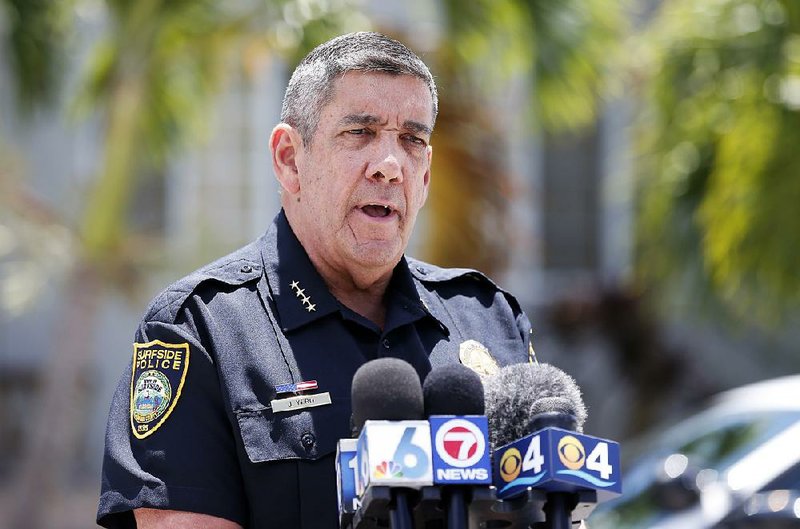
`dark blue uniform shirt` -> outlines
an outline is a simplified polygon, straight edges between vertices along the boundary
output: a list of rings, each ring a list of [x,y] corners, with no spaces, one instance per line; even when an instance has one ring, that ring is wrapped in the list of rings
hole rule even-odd
[[[146,507],[190,511],[226,518],[250,528],[335,528],[337,523],[334,453],[337,439],[350,437],[350,393],[353,374],[367,360],[385,356],[399,357],[411,363],[423,379],[433,366],[461,361],[479,370],[528,360],[530,323],[514,298],[479,273],[464,269],[443,269],[406,257],[395,268],[386,296],[386,321],[383,329],[341,304],[329,291],[281,212],[265,235],[248,246],[179,280],[154,299],[137,331],[133,363],[120,382],[110,409],[97,522],[107,527],[134,527],[131,509]],[[332,404],[273,414],[271,406],[278,385],[316,379],[319,392],[329,392]]]

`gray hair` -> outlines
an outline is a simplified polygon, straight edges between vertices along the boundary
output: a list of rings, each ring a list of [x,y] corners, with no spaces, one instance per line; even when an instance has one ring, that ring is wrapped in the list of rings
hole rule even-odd
[[[307,55],[296,68],[286,89],[281,112],[281,121],[290,125],[299,131],[304,145],[309,145],[316,129],[321,111],[333,98],[335,81],[344,74],[350,71],[381,72],[396,75],[411,75],[425,82],[432,96],[432,113],[434,123],[438,112],[438,102],[437,89],[431,72],[421,59],[403,44],[382,34],[371,32],[358,32],[339,36],[318,46]]]

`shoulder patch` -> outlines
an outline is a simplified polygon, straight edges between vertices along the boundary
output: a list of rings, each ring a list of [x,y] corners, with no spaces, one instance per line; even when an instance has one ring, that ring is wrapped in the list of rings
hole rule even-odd
[[[133,344],[133,364],[130,395],[130,418],[132,431],[136,438],[143,439],[154,433],[168,418],[179,400],[185,381],[190,359],[189,343],[171,344],[155,340],[150,342]]]

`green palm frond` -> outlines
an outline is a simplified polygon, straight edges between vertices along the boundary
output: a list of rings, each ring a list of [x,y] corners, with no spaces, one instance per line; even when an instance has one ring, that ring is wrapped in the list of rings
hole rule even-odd
[[[795,155],[800,130],[800,5],[790,0],[718,0],[701,3],[681,0],[667,3],[645,37],[645,107],[639,127],[640,179],[641,185],[640,270],[644,278],[670,283],[677,270],[691,271],[688,289],[720,301],[738,317],[755,312],[763,320],[775,319],[780,312],[800,302],[800,279],[796,272],[800,219],[793,210],[800,199],[800,159]]]

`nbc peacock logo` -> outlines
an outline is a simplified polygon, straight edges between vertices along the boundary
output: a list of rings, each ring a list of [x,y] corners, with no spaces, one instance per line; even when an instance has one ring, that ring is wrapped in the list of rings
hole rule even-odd
[[[398,478],[403,477],[402,468],[399,464],[393,461],[384,461],[375,467],[374,477],[377,479],[394,478]]]

